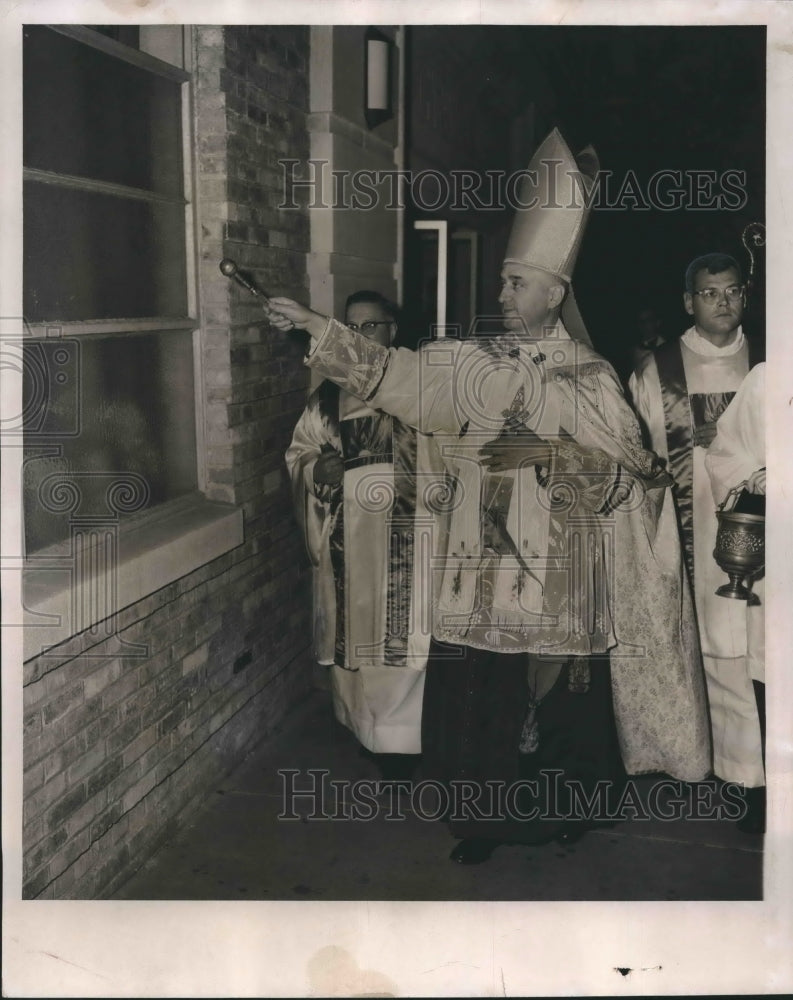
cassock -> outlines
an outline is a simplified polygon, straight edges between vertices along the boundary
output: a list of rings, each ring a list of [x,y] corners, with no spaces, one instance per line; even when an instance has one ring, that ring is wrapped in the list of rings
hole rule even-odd
[[[425,466],[429,463],[427,439],[385,413],[374,410],[327,381],[314,391],[297,425],[286,458],[296,506],[314,568],[314,650],[318,661],[330,667],[335,716],[354,733],[363,746],[375,753],[419,754],[421,747],[421,711],[429,640],[429,603],[415,583],[428,572],[420,564],[429,562],[427,515],[416,489],[417,452]],[[314,491],[313,468],[320,455],[333,450],[344,458],[343,485],[324,503]]]
[[[717,348],[691,328],[679,339],[656,350],[630,379],[630,388],[638,412],[646,426],[652,448],[667,461],[675,482],[675,493],[686,562],[693,584],[700,640],[707,683],[713,742],[713,770],[718,777],[752,786],[764,784],[760,728],[747,660],[746,608],[743,602],[717,596],[715,592],[727,580],[713,557],[718,523],[705,461],[706,448],[694,444],[693,433],[699,425],[719,420],[750,369],[749,345],[740,328],[732,344]]]
[[[432,647],[424,709],[424,756],[447,782],[462,777],[510,780],[523,774],[522,758],[530,757],[536,745],[536,714],[558,716],[552,735],[544,740],[540,719],[539,745],[546,768],[572,754],[587,770],[577,725],[587,726],[587,694],[599,697],[597,714],[613,707],[621,756],[628,773],[664,772],[685,780],[702,780],[711,768],[704,692],[691,597],[683,570],[672,500],[655,456],[642,447],[638,423],[625,400],[613,369],[587,345],[571,340],[561,323],[543,340],[521,341],[507,334],[490,341],[438,340],[417,352],[381,348],[331,319],[307,360],[315,371],[404,423],[433,436],[444,474],[423,492],[434,515],[432,582]],[[507,473],[490,473],[478,459],[482,444],[517,431],[531,439]],[[521,840],[521,824],[461,822],[457,834]],[[559,675],[537,707],[528,678],[533,660],[552,664]]]

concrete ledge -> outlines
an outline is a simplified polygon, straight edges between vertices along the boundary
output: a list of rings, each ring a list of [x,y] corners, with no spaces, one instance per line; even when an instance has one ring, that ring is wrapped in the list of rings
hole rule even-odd
[[[23,577],[24,628],[23,659],[27,661],[83,631],[100,627],[107,636],[115,631],[111,616],[243,543],[243,510],[229,504],[209,501],[201,495],[194,495],[163,506],[151,514],[116,526],[87,540],[76,543],[74,552],[67,545],[52,548],[37,554],[26,562]]]

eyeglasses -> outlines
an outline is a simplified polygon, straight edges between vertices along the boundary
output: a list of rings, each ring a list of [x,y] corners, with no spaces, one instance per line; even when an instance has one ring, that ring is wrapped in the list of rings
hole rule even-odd
[[[356,332],[360,332],[365,334],[373,332],[378,325],[390,325],[394,321],[388,320],[383,321],[366,321],[360,325],[353,323],[346,323],[345,325],[350,329]]]
[[[716,302],[724,294],[728,301],[736,301],[742,297],[744,293],[744,285],[732,285],[723,289],[719,289],[711,287],[692,292],[692,295],[697,295],[701,296],[703,300],[709,303]]]

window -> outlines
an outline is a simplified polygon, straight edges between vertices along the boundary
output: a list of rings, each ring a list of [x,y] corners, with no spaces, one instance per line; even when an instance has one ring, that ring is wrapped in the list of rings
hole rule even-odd
[[[191,102],[191,28],[180,26],[26,26],[24,30],[23,231],[25,336],[23,340],[24,530],[25,661],[52,647],[61,656],[65,639],[85,630],[113,636],[115,613],[243,542],[242,510],[203,497],[202,394],[193,237]]]
[[[25,344],[23,403],[27,417],[24,473],[26,550],[30,553],[68,538],[73,510],[57,502],[58,487],[63,482],[80,490],[80,516],[107,516],[104,495],[112,477],[137,482],[141,500],[133,508],[141,512],[196,490],[196,453],[192,334],[188,330],[107,337],[57,338]]]
[[[103,505],[108,476],[137,477],[142,495],[132,514],[195,492],[198,488],[192,320],[187,234],[190,230],[189,136],[183,133],[189,74],[182,66],[181,27],[135,28],[27,25],[24,29],[24,315],[33,338],[24,345],[25,468],[24,473],[25,551],[33,553],[68,538],[71,511],[47,499],[57,483],[79,483],[83,516]],[[171,62],[142,50],[145,46],[169,55]]]

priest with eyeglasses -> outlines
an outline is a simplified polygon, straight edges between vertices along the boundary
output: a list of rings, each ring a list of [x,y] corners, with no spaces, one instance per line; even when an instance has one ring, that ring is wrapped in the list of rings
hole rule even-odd
[[[419,762],[425,669],[430,640],[421,575],[421,494],[416,487],[417,452],[423,457],[430,444],[424,435],[324,379],[312,393],[297,424],[285,458],[291,481],[295,506],[313,568],[314,655],[321,668],[326,668],[336,718],[356,736],[365,756],[372,756],[385,782],[408,780]],[[345,305],[346,327],[372,342],[390,349],[398,332],[398,307],[379,292],[365,289],[350,294]]]
[[[745,294],[739,263],[731,256],[717,251],[692,259],[685,274],[684,308],[694,321],[679,339],[663,344],[642,362],[630,378],[630,390],[648,435],[648,443],[667,463],[675,482],[674,490],[686,564],[693,588],[710,707],[715,775],[723,780],[741,783],[751,789],[765,784],[760,723],[747,652],[747,617],[745,603],[715,595],[718,587],[724,583],[724,574],[713,557],[718,525],[705,458],[717,432],[717,423],[753,366],[761,360],[760,345],[744,335],[742,328]]]

